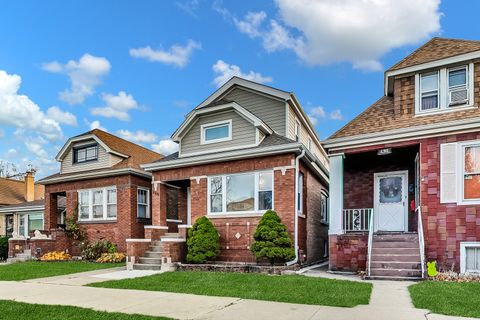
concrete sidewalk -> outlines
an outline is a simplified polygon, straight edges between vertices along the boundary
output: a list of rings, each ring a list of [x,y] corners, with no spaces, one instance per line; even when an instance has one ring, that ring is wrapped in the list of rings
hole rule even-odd
[[[408,294],[407,287],[410,283],[402,282],[378,281],[374,283],[374,288],[370,304],[366,306],[359,306],[352,308],[344,308],[294,304],[221,297],[214,297],[174,293],[85,287],[77,285],[68,284],[64,282],[54,283],[46,281],[31,280],[22,282],[0,282],[0,300],[13,300],[31,303],[58,305],[69,305],[113,312],[134,313],[156,316],[164,316],[176,319],[315,319],[348,319],[369,320],[376,319],[407,320],[412,319],[425,320],[467,319],[428,314],[427,311],[413,308]]]

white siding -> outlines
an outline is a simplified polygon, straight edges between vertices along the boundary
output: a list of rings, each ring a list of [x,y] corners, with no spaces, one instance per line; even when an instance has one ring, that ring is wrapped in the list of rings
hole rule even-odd
[[[77,146],[86,145],[93,143],[95,143],[95,140],[86,141],[73,144],[68,150],[66,155],[61,163],[61,173],[69,173],[78,172],[110,167],[115,164],[121,161],[122,159],[121,157],[110,155],[112,154],[107,153],[105,149],[100,145],[98,145],[98,160],[96,161],[84,162],[86,163],[73,164],[73,147]]]

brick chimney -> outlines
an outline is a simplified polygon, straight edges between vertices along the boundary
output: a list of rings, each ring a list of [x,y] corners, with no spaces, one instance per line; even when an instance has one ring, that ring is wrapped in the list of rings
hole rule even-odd
[[[34,175],[34,171],[32,169],[31,171],[27,171],[25,175],[25,199],[27,202],[32,201],[34,201],[35,197]]]

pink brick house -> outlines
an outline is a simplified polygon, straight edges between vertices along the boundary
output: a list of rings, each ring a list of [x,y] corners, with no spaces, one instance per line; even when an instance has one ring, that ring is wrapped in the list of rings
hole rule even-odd
[[[330,257],[330,270],[365,270],[370,277],[422,277],[424,261],[436,260],[439,267],[465,272],[480,272],[480,41],[434,38],[386,71],[384,96],[323,143],[330,157],[330,197],[331,211],[329,235]]]

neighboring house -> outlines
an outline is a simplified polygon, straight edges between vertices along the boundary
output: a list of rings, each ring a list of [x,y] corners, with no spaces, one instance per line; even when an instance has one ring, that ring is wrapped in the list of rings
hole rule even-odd
[[[422,275],[423,251],[428,261],[436,261],[439,267],[480,273],[480,41],[434,38],[385,72],[385,95],[323,143],[330,156],[330,195],[331,199],[330,236],[330,270],[366,270],[370,276],[418,277]]]
[[[28,238],[30,232],[37,230],[43,230],[44,190],[44,186],[34,183],[34,172],[30,171],[25,174],[24,180],[19,180],[8,178],[0,178],[0,236],[7,236],[11,237],[14,234]]]
[[[236,77],[233,77],[187,115],[185,120],[173,134],[172,139],[179,144],[179,151],[160,160],[142,165],[145,170],[153,173],[152,218],[152,228],[167,228],[170,233],[180,230],[183,234],[199,217],[207,216],[217,228],[221,241],[219,261],[250,262],[255,261],[250,249],[258,222],[266,210],[273,209],[278,213],[290,234],[300,262],[323,260],[328,254],[327,233],[328,209],[328,158],[310,121],[294,94]]]
[[[40,180],[45,187],[45,230],[54,230],[63,228],[68,217],[75,217],[78,224],[86,231],[90,242],[101,239],[106,239],[116,244],[121,252],[126,250],[125,238],[144,237],[144,226],[151,223],[149,208],[151,181],[151,173],[145,171],[140,168],[140,164],[154,161],[162,158],[160,154],[101,130],[96,129],[69,139],[56,156],[56,160],[60,162],[60,172]]]

